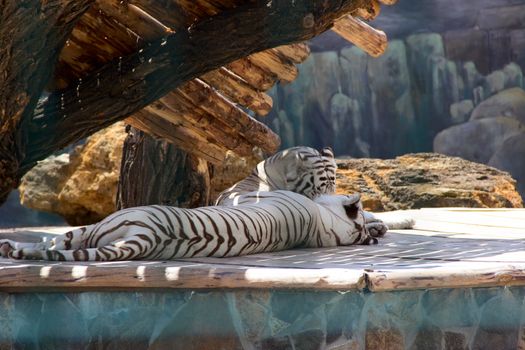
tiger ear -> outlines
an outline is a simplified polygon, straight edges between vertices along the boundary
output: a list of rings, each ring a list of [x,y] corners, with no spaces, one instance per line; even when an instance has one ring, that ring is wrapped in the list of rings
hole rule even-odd
[[[360,195],[361,194],[352,194],[354,195],[347,196],[347,197],[342,203],[343,206],[346,214],[350,219],[355,220],[358,218],[359,211],[361,210]]]
[[[330,147],[324,147],[320,152],[322,156],[330,158],[334,158],[334,154],[332,148]]]

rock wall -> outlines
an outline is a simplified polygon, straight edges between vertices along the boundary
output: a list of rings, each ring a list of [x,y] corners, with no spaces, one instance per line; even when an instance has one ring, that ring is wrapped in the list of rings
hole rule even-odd
[[[316,350],[320,349],[341,350],[410,350],[427,349],[444,350],[475,349],[486,350],[525,348],[525,321],[523,317],[525,289],[521,287],[477,288],[422,290],[378,293],[366,293],[354,291],[327,292],[255,290],[233,291],[196,291],[176,289],[168,292],[133,291],[129,292],[40,293],[36,294],[0,293],[0,342],[5,349],[17,348],[76,349],[84,348],[206,350],[229,349]]]
[[[390,39],[403,39],[414,33],[433,32],[442,34],[444,38],[444,44],[448,59],[466,62],[472,60],[483,74],[487,74],[502,67],[509,62],[513,61],[525,68],[525,0],[466,0],[462,1],[448,0],[427,0],[423,1],[400,1],[394,6],[384,6],[381,13],[372,25],[385,31]],[[311,46],[314,51],[340,50],[351,45],[331,31],[313,39]]]
[[[502,91],[479,104],[471,113],[466,115],[469,119],[467,122],[445,129],[434,138],[434,151],[441,153],[459,157],[480,163],[484,163],[509,172],[518,182],[518,189],[522,196],[525,197],[525,91],[519,88],[513,88]]]
[[[523,87],[523,70],[518,64],[511,62],[500,69],[483,76],[473,62],[462,62],[448,59],[442,34],[434,33],[412,34],[405,39],[391,41],[387,52],[379,58],[371,58],[356,47],[345,48],[338,52],[332,51],[313,53],[309,59],[299,67],[300,76],[293,84],[277,86],[272,92],[274,99],[274,111],[264,120],[281,135],[283,148],[301,144],[317,147],[332,146],[338,155],[351,155],[357,157],[371,157],[388,158],[411,152],[432,151],[432,140],[438,132],[452,125],[464,122],[477,104],[500,91],[514,87]]]

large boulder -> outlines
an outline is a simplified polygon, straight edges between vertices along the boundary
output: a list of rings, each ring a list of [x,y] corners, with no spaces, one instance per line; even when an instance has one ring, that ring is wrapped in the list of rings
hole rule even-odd
[[[523,200],[516,190],[516,182],[509,174],[488,166],[464,160],[459,158],[429,153],[410,154],[388,160],[372,159],[354,159],[338,160],[337,187],[338,193],[348,193],[361,192],[363,203],[366,209],[376,211],[423,208],[421,207],[480,207],[503,208],[523,207]]]
[[[515,119],[511,117],[500,117],[477,119],[465,123],[451,127],[440,132],[434,139],[434,152],[463,158],[472,161],[486,164],[492,156],[505,140],[522,132],[525,131],[525,126]]]
[[[123,121],[99,132],[88,138],[85,144],[76,148],[71,155],[65,154],[55,157],[51,157],[41,162],[25,175],[20,186],[21,202],[24,206],[34,209],[55,213],[64,217],[69,224],[74,225],[89,224],[100,220],[116,210],[116,195],[122,152],[122,146],[126,135]]]
[[[470,120],[475,120],[503,116],[513,118],[525,124],[525,90],[516,87],[502,91],[499,93],[487,99],[478,105],[472,112]]]

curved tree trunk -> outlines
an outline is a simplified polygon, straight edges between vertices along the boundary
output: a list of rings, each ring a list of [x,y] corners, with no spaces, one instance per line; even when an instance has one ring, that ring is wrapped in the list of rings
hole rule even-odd
[[[20,177],[19,169],[26,155],[26,146],[29,142],[30,125],[38,99],[51,77],[61,49],[78,19],[86,11],[93,0],[5,0],[0,2],[0,203],[4,202],[11,190],[17,187]],[[39,132],[46,134],[45,128]]]
[[[208,163],[204,160],[183,151],[166,141],[158,140],[139,130],[129,127],[128,136],[124,145],[119,188],[117,196],[117,207],[120,209],[138,206],[158,204],[189,208],[209,205],[210,195],[210,173]]]

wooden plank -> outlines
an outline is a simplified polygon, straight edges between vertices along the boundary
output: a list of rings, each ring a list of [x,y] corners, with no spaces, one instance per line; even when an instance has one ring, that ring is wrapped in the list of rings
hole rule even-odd
[[[225,67],[241,77],[251,86],[255,89],[261,91],[267,91],[277,82],[278,78],[275,74],[271,74],[256,65],[247,57],[230,63],[225,66]]]
[[[430,269],[386,271],[381,271],[367,272],[368,289],[373,292],[397,291],[406,290],[444,288],[462,288],[508,286],[525,285],[525,263],[519,266],[498,264],[484,264],[478,263],[476,267],[469,265],[458,265],[453,268],[449,267],[445,269]]]
[[[280,138],[268,127],[250,116],[232,103],[210,86],[199,79],[195,79],[182,85],[176,90],[178,94],[192,101],[199,108],[214,116],[225,124],[231,126],[235,132],[241,135],[251,142],[255,146],[257,146],[267,153],[272,154],[276,152],[280,144]]]
[[[134,127],[143,131],[155,137],[161,138],[176,145],[180,148],[212,163],[217,165],[222,164],[226,157],[227,149],[218,145],[209,142],[204,138],[200,136],[193,130],[180,125],[176,125],[161,118],[152,115],[146,111],[142,110],[127,118],[126,122]]]
[[[362,287],[364,282],[362,270],[328,269],[288,269],[254,268],[220,265],[216,264],[212,265],[187,262],[150,262],[100,263],[46,263],[29,261],[15,264],[0,258],[0,291],[23,292],[46,290],[60,291],[121,290],[152,289],[237,289],[242,288],[273,289],[355,290]]]
[[[351,16],[346,16],[335,22],[332,30],[341,36],[366,52],[373,57],[377,57],[383,54],[386,50],[388,43],[386,35],[384,32],[377,30],[360,20]]]
[[[260,91],[255,89],[242,78],[231,71],[223,67],[219,69],[209,72],[201,76],[200,79],[219,90],[224,95],[234,102],[243,105],[260,116],[268,114],[271,110],[273,106],[273,102],[270,96]]]

